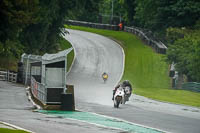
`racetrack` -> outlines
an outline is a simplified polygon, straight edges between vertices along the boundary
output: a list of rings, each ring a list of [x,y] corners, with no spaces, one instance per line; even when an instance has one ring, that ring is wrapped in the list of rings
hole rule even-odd
[[[75,52],[76,56],[70,72],[68,74],[67,79],[67,83],[74,85],[75,89],[75,97],[76,109],[85,111],[94,112],[100,114],[119,118],[135,123],[169,132],[182,133],[186,133],[190,132],[195,133],[200,133],[200,109],[198,108],[161,102],[148,99],[137,95],[133,95],[130,100],[126,105],[123,105],[118,109],[113,108],[112,95],[112,90],[119,80],[123,72],[123,68],[124,56],[120,46],[115,42],[105,37],[99,35],[81,31],[72,30],[68,30],[70,34],[64,37],[73,45]],[[108,81],[105,85],[101,79],[101,75],[104,71],[108,73],[109,77]]]
[[[88,34],[83,33],[80,35],[75,32],[70,31],[70,35],[71,36],[67,35],[68,39],[71,39],[72,44],[74,44],[76,58],[75,58],[72,69],[68,75],[67,82],[71,84],[75,85],[75,89],[76,97],[80,99],[75,101],[77,106],[80,101],[84,101],[102,104],[103,105],[112,105],[111,97],[112,93],[113,86],[117,83],[121,76],[123,71],[123,53],[120,47],[113,41],[104,37],[94,34],[86,33]],[[61,117],[56,117],[51,115],[47,115],[35,112],[32,112],[33,107],[31,103],[27,99],[24,86],[14,84],[0,81],[0,121],[10,123],[32,131],[36,133],[62,133],[67,132],[76,133],[80,132],[87,133],[109,133],[122,132],[122,130],[109,128],[105,127],[96,126],[96,125],[70,119],[65,119]],[[104,84],[101,78],[101,74],[104,72],[108,72],[109,78],[106,84]],[[93,40],[87,39],[87,37],[92,36],[96,39]],[[102,45],[98,45],[100,41]],[[109,47],[109,49],[106,48]]]
[[[120,80],[123,72],[124,59],[124,55],[122,50],[120,46],[115,42],[105,37],[99,35],[86,32],[79,31],[69,30],[70,35],[66,35],[65,38],[73,45],[75,52],[75,59],[72,67],[67,77],[67,83],[74,85],[75,89],[75,95],[78,99],[86,101],[106,105],[112,105],[112,91],[114,87]],[[102,77],[103,72],[108,73],[108,79],[104,85]]]
[[[122,130],[113,129],[105,127],[96,126],[96,125],[71,119],[67,119],[60,117],[49,115],[44,114],[36,112],[33,112],[33,105],[32,103],[28,101],[28,97],[26,95],[26,90],[24,86],[17,84],[11,83],[4,81],[0,81],[0,123],[3,122],[9,123],[33,132],[34,133],[120,133],[121,131]]]
[[[107,38],[94,34],[69,30],[71,35],[66,35],[66,37],[73,45],[75,49],[76,57],[70,72],[69,71],[67,83],[75,85],[76,109],[88,112],[93,112],[99,114],[122,119],[132,123],[134,123],[149,127],[155,128],[169,132],[178,133],[200,133],[200,108],[178,105],[151,100],[147,98],[135,95],[132,96],[129,102],[124,105],[120,105],[119,109],[114,108],[111,98],[112,98],[112,89],[119,80],[123,71],[123,52],[117,43]],[[85,119],[81,121],[74,119],[70,119],[56,115],[48,115],[36,112],[32,112],[33,106],[27,99],[25,87],[21,85],[11,83],[4,81],[0,81],[0,121],[10,123],[37,133],[57,133],[70,132],[75,133],[79,132],[88,133],[107,133],[126,132],[119,129],[114,129],[110,126],[95,125],[88,121],[88,116],[81,116]],[[108,82],[104,85],[101,75],[104,71],[108,72],[109,76]],[[102,123],[106,123],[110,120],[105,117],[104,121],[99,120]],[[116,52],[116,56],[121,54],[122,57],[114,56]],[[75,118],[80,116],[74,115]],[[119,126],[123,125],[122,121]],[[95,49],[102,49],[99,51]],[[106,55],[110,56],[108,59]],[[97,62],[94,58],[99,60]],[[121,67],[120,65],[120,61],[121,59]]]

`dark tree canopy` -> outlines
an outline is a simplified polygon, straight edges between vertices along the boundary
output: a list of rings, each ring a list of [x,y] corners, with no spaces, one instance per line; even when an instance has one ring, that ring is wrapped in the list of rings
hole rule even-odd
[[[47,52],[52,52],[57,49],[58,45],[58,40],[62,29],[64,25],[65,19],[68,13],[68,12],[72,7],[73,3],[70,2],[72,1],[62,0],[43,0],[38,4],[39,9],[36,13],[35,11],[35,17],[37,18],[37,22],[26,27],[23,31],[20,38],[24,43],[26,47],[26,51],[28,51],[28,53],[38,53],[36,54]]]
[[[73,10],[74,14],[73,12],[73,18],[74,18],[78,20],[92,22],[98,22],[99,17],[99,13],[100,7],[99,9],[100,5],[100,2],[104,1],[102,0],[76,0],[75,5]]]
[[[137,22],[138,26],[144,27],[147,28],[154,30],[160,30],[160,28],[164,29],[170,27],[182,27],[193,26],[200,17],[200,1],[196,0],[136,0],[136,15],[134,16]]]
[[[34,13],[37,9],[36,5],[37,7],[38,1],[36,0],[20,0],[16,1],[10,0],[1,0],[0,3],[0,48],[0,56],[12,56],[19,57],[19,56],[23,51],[24,45],[23,47],[22,42],[19,41],[19,36],[23,29],[27,26],[34,23],[36,21],[33,16]]]
[[[42,54],[46,52],[50,53],[58,51],[60,35],[66,19],[73,19],[92,22],[101,22],[103,17],[107,18],[107,22],[116,22],[117,25],[121,18],[128,25],[133,25],[152,30],[155,33],[165,39],[169,47],[167,52],[168,62],[176,62],[178,71],[188,76],[189,79],[193,81],[199,81],[200,74],[199,70],[200,62],[200,42],[199,38],[200,34],[200,0],[71,0],[0,0],[0,57],[12,57],[19,58],[23,52],[34,54]]]
[[[0,0],[0,20],[1,18],[0,25],[0,49],[1,47],[0,54],[2,56],[11,56],[18,57],[23,52],[39,54],[46,52],[53,52],[57,50],[58,45],[57,43],[67,15],[68,15],[70,10],[74,7],[74,2],[66,0],[15,0],[17,1],[9,0]]]

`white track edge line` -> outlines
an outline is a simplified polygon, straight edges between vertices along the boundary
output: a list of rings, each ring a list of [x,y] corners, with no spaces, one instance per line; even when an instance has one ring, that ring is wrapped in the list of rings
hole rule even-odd
[[[5,125],[9,126],[16,129],[25,131],[31,133],[35,133],[35,132],[28,130],[18,126],[5,122],[1,121],[0,122],[1,123]]]

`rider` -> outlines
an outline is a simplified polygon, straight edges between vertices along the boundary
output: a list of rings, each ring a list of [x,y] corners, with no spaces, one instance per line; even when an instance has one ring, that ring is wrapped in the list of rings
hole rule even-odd
[[[108,75],[105,71],[102,75],[102,78],[106,80],[108,79]]]
[[[123,87],[123,88],[128,86],[129,88],[130,86],[130,92],[132,92],[132,87],[129,81],[127,80],[124,81],[120,84],[117,85],[113,91],[113,95],[112,100],[114,100],[114,96],[117,90],[120,86]]]

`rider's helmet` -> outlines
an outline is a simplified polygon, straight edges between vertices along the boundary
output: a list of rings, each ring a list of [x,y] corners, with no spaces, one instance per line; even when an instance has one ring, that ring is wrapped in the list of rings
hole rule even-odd
[[[126,81],[123,81],[122,85],[123,83],[123,86],[131,85],[130,84],[128,80],[124,80]]]
[[[130,91],[132,91],[132,87],[131,83],[127,80],[126,80],[122,82],[122,86],[125,87],[130,87]]]

